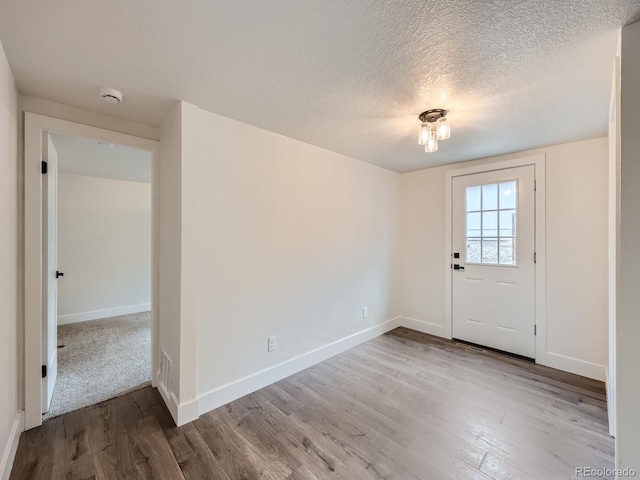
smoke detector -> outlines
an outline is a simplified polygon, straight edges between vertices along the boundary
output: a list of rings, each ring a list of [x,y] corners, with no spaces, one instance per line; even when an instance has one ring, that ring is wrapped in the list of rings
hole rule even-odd
[[[122,102],[123,98],[122,93],[112,88],[102,87],[100,90],[100,95],[106,102],[116,104]]]

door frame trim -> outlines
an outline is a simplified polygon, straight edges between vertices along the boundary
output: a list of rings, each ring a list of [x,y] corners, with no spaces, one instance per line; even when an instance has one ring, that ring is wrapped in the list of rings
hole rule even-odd
[[[152,180],[151,184],[152,196],[152,286],[151,290],[152,314],[152,386],[157,384],[157,366],[159,340],[158,315],[158,206],[159,202],[158,175],[159,141],[139,137],[29,112],[25,112],[24,118],[24,294],[24,372],[25,430],[40,426],[42,422],[41,406],[42,392],[41,374],[42,356],[42,182],[41,164],[43,132],[56,132],[89,138],[110,143],[115,143],[149,151],[152,155]]]
[[[452,339],[453,289],[453,279],[451,267],[452,259],[452,242],[453,238],[452,225],[452,208],[453,196],[452,182],[455,177],[464,176],[506,169],[533,165],[536,184],[535,199],[535,229],[534,248],[536,253],[534,293],[535,299],[535,322],[537,331],[535,341],[535,363],[546,364],[546,233],[545,229],[546,195],[546,158],[545,153],[529,156],[449,170],[445,171],[445,240],[444,263],[445,287],[445,305],[444,332],[446,338]]]

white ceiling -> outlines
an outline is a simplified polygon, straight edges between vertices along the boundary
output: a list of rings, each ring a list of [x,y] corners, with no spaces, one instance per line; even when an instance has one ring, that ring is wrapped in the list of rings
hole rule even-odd
[[[51,135],[58,157],[58,173],[65,173],[122,180],[145,183],[151,183],[152,160],[150,152],[116,144],[105,144],[92,139],[55,133]]]
[[[98,2],[67,0],[0,1],[0,36],[21,93],[36,96],[157,126],[179,98],[205,109],[400,172],[606,134],[612,66],[619,26],[639,18],[640,0],[242,0],[191,0],[187,3],[167,0],[114,0]],[[449,108],[453,134],[435,154],[425,154],[416,143],[417,115],[426,108]],[[123,90],[126,101],[120,105],[105,104],[96,93],[101,85]]]

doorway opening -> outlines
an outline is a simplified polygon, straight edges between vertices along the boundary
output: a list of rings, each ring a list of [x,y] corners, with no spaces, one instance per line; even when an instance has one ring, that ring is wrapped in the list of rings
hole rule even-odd
[[[545,271],[546,267],[545,240],[545,155],[536,155],[522,158],[452,170],[446,172],[445,253],[445,332],[447,337],[533,359],[538,363],[546,364]]]
[[[453,281],[453,338],[530,358],[535,358],[535,175],[533,165],[452,177],[452,216]]]
[[[47,178],[43,180],[43,265],[44,269],[43,298],[47,298],[51,313],[43,316],[43,359],[47,359],[47,370],[43,388],[43,420],[103,401],[149,384],[151,380],[151,280],[152,156],[150,151],[61,133],[43,133],[43,157],[47,164]]]
[[[159,142],[26,112],[25,117],[24,145],[25,177],[24,229],[25,365],[25,429],[37,427],[45,419],[110,398],[150,382],[156,386],[158,349],[157,268],[158,237],[157,232],[158,194],[155,184]]]

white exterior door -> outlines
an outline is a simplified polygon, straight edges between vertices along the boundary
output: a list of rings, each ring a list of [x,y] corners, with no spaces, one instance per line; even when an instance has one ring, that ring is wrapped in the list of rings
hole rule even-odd
[[[42,380],[42,413],[48,412],[57,376],[57,225],[57,153],[49,134],[43,133],[43,160],[47,162],[47,173],[42,176],[42,197],[43,201],[42,218],[43,245],[42,306],[43,313],[42,338],[42,362],[46,369],[46,374]]]
[[[535,359],[535,167],[531,165],[461,176],[452,177],[452,298],[453,337],[462,340]]]

